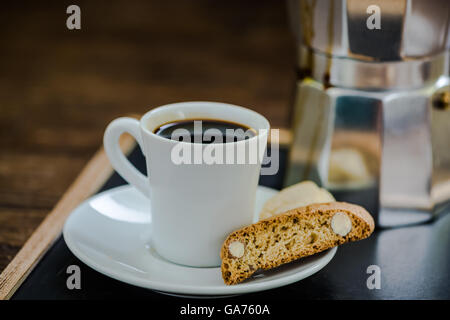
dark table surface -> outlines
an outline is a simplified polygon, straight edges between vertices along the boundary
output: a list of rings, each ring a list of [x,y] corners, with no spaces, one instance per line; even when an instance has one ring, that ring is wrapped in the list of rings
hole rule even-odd
[[[421,225],[381,230],[376,230],[368,239],[340,246],[335,256],[327,266],[317,273],[301,281],[276,289],[225,299],[224,303],[237,303],[250,300],[262,302],[289,299],[450,299],[450,214],[444,214],[434,221]],[[78,260],[68,249],[62,236],[43,258],[28,278],[14,295],[14,299],[146,299],[170,302],[176,298],[133,286],[114,280],[95,271]],[[81,267],[81,290],[68,290],[66,286],[67,275],[66,268],[73,263]],[[381,272],[381,289],[368,289],[367,282],[369,277],[368,266],[377,265]],[[277,176],[261,177],[260,184],[280,189],[284,172],[282,168]],[[143,156],[137,148],[130,156],[131,161],[142,171],[146,171]],[[106,183],[102,191],[118,186],[125,183],[120,176],[114,174]],[[286,152],[281,151],[280,163],[284,163]]]

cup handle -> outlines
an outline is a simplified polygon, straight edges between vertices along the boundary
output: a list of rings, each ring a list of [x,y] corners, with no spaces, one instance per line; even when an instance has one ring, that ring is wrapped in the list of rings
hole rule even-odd
[[[148,182],[147,177],[138,171],[125,156],[119,146],[119,138],[123,133],[127,133],[131,134],[143,150],[143,143],[140,128],[140,124],[138,120],[132,118],[122,117],[114,120],[109,124],[105,131],[103,141],[105,151],[114,169],[129,183],[138,189],[143,194],[147,197],[149,197]]]

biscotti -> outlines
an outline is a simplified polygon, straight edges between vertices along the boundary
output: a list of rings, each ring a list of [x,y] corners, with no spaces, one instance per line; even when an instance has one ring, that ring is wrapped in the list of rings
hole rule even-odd
[[[373,232],[375,225],[372,217],[365,209],[357,205],[341,202],[332,202],[324,204],[315,204],[291,210],[283,214],[266,219],[231,233],[226,239],[221,250],[221,256],[222,262],[221,269],[224,282],[229,285],[239,283],[250,277],[253,273],[259,269],[267,270],[303,257],[311,255],[350,241],[356,241],[366,238]]]
[[[259,217],[262,220],[288,211],[292,209],[317,203],[326,203],[335,201],[334,197],[325,189],[318,186],[312,181],[304,181],[283,189],[267,201],[261,211]]]

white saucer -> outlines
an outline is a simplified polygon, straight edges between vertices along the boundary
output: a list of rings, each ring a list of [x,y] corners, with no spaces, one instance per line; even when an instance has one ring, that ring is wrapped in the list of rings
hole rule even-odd
[[[223,283],[220,268],[193,268],[172,263],[159,256],[149,244],[151,235],[149,225],[151,221],[151,216],[149,212],[149,201],[134,188],[128,185],[109,190],[99,194],[85,201],[73,211],[65,223],[63,231],[64,239],[72,253],[89,266],[99,272],[118,280],[134,285],[169,294],[182,296],[215,297],[247,293],[265,290],[282,286],[301,280],[317,272],[330,262],[335,254],[336,248],[296,261],[273,270],[259,273],[243,283],[236,285],[228,286]],[[258,186],[256,198],[255,218],[267,199],[278,191],[269,188]]]

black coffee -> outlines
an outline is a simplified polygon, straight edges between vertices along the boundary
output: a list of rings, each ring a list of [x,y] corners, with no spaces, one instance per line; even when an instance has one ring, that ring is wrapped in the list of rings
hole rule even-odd
[[[154,130],[154,133],[165,138],[180,141],[208,144],[211,143],[220,143],[235,142],[251,138],[256,135],[256,131],[244,125],[228,121],[211,119],[190,119],[188,120],[179,120],[166,123]]]

